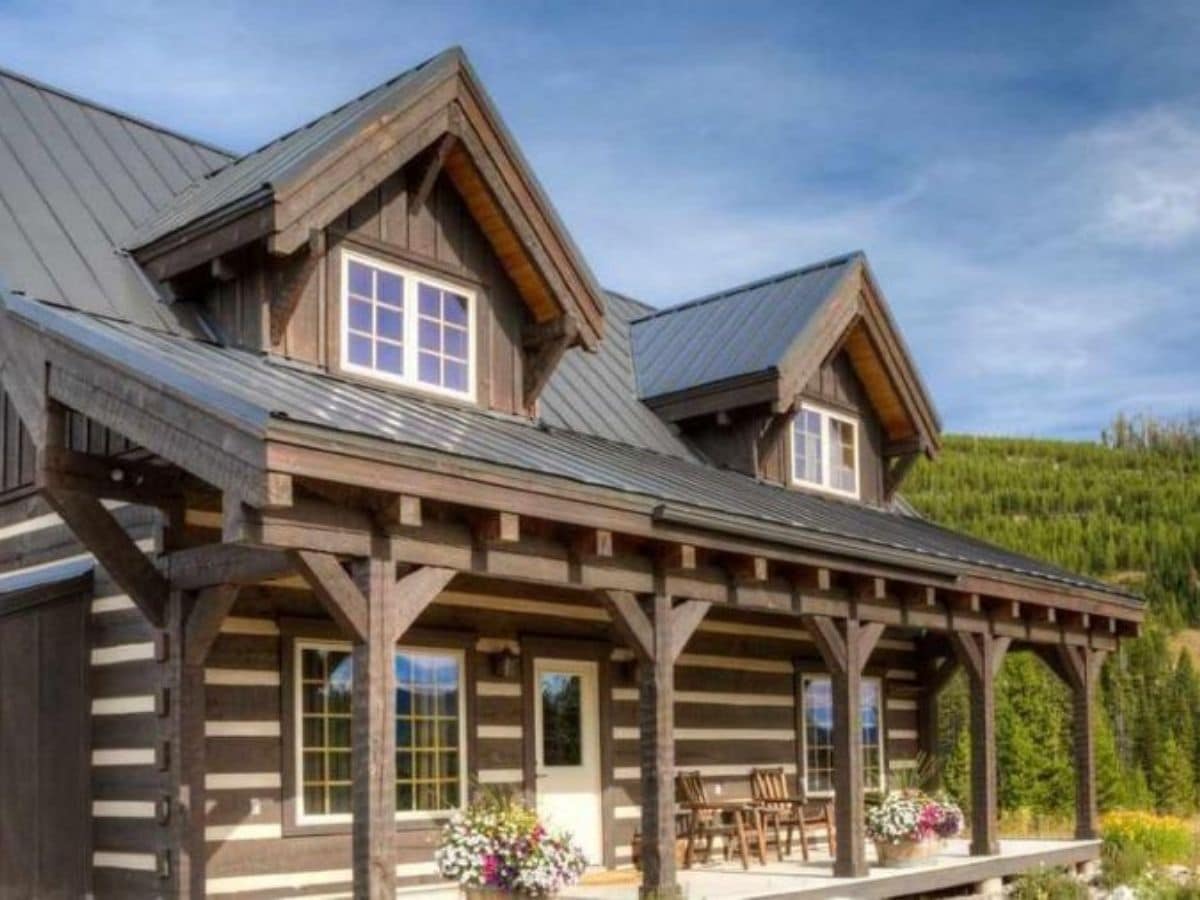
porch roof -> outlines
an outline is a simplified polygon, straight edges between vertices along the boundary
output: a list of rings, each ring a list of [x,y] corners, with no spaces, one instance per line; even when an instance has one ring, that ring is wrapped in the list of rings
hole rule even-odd
[[[742,474],[553,426],[375,388],[288,362],[7,294],[3,298],[10,315],[112,369],[226,423],[251,438],[267,439],[287,422],[409,446],[468,461],[476,461],[637,496],[654,503],[659,517],[686,516],[691,523],[720,532],[753,529],[762,539],[788,542],[871,560],[903,561],[932,570],[1021,576],[1054,586],[1101,592],[1123,604],[1138,608],[1136,599],[1110,585],[991,545],[913,516],[766,484]]]

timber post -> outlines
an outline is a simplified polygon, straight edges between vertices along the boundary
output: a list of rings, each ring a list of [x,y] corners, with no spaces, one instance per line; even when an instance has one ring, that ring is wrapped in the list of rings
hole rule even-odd
[[[1082,840],[1096,839],[1099,835],[1094,740],[1096,688],[1106,653],[1089,648],[1061,645],[1057,648],[1059,665],[1055,667],[1072,691],[1074,759],[1076,778],[1076,838]]]
[[[641,801],[641,843],[642,881],[639,897],[660,900],[683,897],[678,881],[676,862],[674,708],[674,672],[676,660],[710,606],[708,602],[691,600],[675,606],[670,595],[658,592],[639,603],[632,593],[608,590],[601,595],[613,617],[614,624],[634,650],[638,663]]]
[[[836,853],[833,873],[838,877],[861,877],[869,873],[865,852],[865,797],[861,713],[862,671],[883,630],[880,623],[864,624],[856,618],[838,619],[814,615],[803,618],[830,673],[833,714],[833,731]]]
[[[990,856],[1000,853],[998,834],[997,774],[995,734],[995,679],[1010,642],[1008,638],[996,638],[992,635],[951,631],[949,635],[957,657],[967,673],[970,686],[971,808],[971,854],[975,856]]]

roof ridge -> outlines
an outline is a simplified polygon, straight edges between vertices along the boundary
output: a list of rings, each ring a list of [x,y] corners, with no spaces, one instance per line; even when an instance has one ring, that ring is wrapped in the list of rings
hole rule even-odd
[[[205,140],[190,136],[178,130],[167,127],[144,118],[107,105],[0,65],[0,77],[6,77],[23,83],[37,90],[53,94],[78,105],[85,106],[151,130],[228,157],[232,160],[238,158],[236,153]]]
[[[371,96],[392,87],[399,81],[427,67],[444,56],[463,53],[460,45],[453,45],[417,64],[396,74],[353,97],[293,128],[275,137],[254,149],[233,158],[221,166],[206,174],[200,181],[211,178],[230,167],[259,154],[299,133],[311,128],[322,121]]]
[[[667,307],[661,308],[649,315],[632,320],[631,325],[679,312],[723,299],[776,282],[845,264],[853,259],[865,257],[863,250],[855,250],[814,263],[761,278]]]

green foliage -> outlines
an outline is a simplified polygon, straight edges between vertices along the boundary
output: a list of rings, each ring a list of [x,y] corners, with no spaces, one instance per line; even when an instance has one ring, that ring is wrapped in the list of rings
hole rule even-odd
[[[1012,900],[1085,900],[1088,896],[1087,888],[1064,869],[1042,867],[1023,874],[1012,883],[1007,896]]]
[[[1172,422],[1120,416],[1096,443],[948,435],[941,459],[916,466],[904,487],[905,498],[930,519],[1026,554],[1117,583],[1146,597],[1152,614],[1142,639],[1124,642],[1102,674],[1102,714],[1096,717],[1097,796],[1102,808],[1195,808],[1200,772],[1200,677],[1190,657],[1171,653],[1171,635],[1183,626],[1200,626],[1200,419]],[[1001,809],[1047,816],[1069,812],[1073,802],[1069,697],[1058,679],[1041,662],[1010,653],[997,685],[997,726]],[[948,686],[938,707],[943,784],[957,797],[969,798],[966,688],[958,679]],[[1175,742],[1170,765],[1163,762],[1170,737]]]

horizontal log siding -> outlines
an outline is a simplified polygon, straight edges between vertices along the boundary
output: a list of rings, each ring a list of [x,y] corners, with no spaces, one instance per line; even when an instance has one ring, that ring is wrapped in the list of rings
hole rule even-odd
[[[283,753],[291,753],[274,734],[289,713],[281,691],[284,640],[278,622],[283,617],[324,618],[314,599],[301,591],[244,590],[215,644],[207,664],[209,890],[210,894],[267,897],[337,894],[350,888],[350,834],[284,836]],[[801,630],[711,617],[688,645],[676,673],[679,767],[700,767],[726,798],[749,795],[748,769],[755,765],[783,765],[794,773],[796,762],[793,704],[793,658],[800,657],[820,667],[814,646]],[[418,620],[418,629],[475,633],[476,711],[472,765],[481,784],[521,789],[524,776],[521,675],[506,680],[493,674],[490,653],[516,644],[522,634],[607,639],[607,616],[598,608],[571,600],[488,597],[449,593]],[[614,739],[612,832],[618,865],[629,864],[640,799],[637,779],[636,688],[628,652],[616,646],[610,665]],[[397,831],[402,886],[434,880],[432,861],[437,829]],[[913,675],[912,643],[902,636],[887,634],[872,659],[872,666],[904,678]],[[887,728],[898,733],[915,730],[916,712],[902,702],[887,707]],[[912,759],[916,741],[889,739],[888,760]]]

